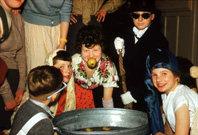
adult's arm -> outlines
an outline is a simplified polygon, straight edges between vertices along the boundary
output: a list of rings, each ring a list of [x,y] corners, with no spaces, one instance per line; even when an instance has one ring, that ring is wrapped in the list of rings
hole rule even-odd
[[[113,87],[107,87],[105,88],[104,86],[104,94],[102,99],[102,103],[104,108],[114,108],[114,105],[112,97],[113,89]]]
[[[69,22],[61,22],[60,25],[60,39],[67,39],[68,32],[69,28]],[[60,43],[57,48],[58,49],[65,49],[66,42],[64,41],[60,41]]]
[[[25,92],[25,88],[26,72],[26,63],[25,46],[25,37],[24,22],[22,16],[19,14],[14,15],[19,17],[15,18],[17,19],[17,23],[19,23],[20,31],[19,36],[20,34],[21,40],[21,45],[22,47],[17,51],[16,56],[16,61],[18,66],[19,74],[19,84],[17,90],[15,94],[15,99],[19,105],[22,100],[24,90]]]
[[[5,110],[7,111],[12,110],[16,110],[17,108],[17,102],[15,100],[11,90],[8,82],[6,78],[0,88],[0,94],[3,98],[3,100],[5,104]]]
[[[98,11],[95,16],[97,16],[97,21],[100,22],[104,22],[105,20],[106,15],[107,13],[111,13],[115,11],[127,1],[125,0],[108,0]]]
[[[103,4],[101,8],[103,9],[108,13],[112,13],[116,11],[117,9],[118,11],[118,8],[122,6],[127,0],[108,0],[104,5]]]
[[[112,98],[113,91],[113,87],[104,87],[104,89],[103,100],[106,101],[106,102],[111,100]]]
[[[67,39],[68,32],[69,28],[70,16],[72,8],[72,0],[65,0],[65,1],[60,11],[61,20],[60,27],[60,39]],[[58,47],[56,48],[61,49],[65,49],[65,46],[66,42],[64,41],[60,41],[60,43]]]

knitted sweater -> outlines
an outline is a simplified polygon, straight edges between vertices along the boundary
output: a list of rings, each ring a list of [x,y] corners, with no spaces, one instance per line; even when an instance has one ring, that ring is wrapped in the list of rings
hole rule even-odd
[[[24,28],[24,23],[22,16],[19,14],[15,15],[14,13],[10,12],[10,15],[12,20],[12,24],[10,33],[8,37],[5,41],[0,44],[0,57],[4,60],[7,65],[8,69],[18,69],[19,71],[20,78],[19,79],[19,84],[17,89],[20,89],[25,90],[25,84],[26,70],[26,66],[25,47]],[[5,81],[0,88],[0,93],[3,93],[4,102],[10,101],[13,98],[11,94],[10,96],[10,92],[8,92],[10,88],[6,81]]]

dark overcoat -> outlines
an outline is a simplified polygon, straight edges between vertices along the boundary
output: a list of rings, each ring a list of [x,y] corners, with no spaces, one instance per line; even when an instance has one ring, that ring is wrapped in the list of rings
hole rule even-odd
[[[169,50],[168,43],[167,39],[164,36],[155,26],[151,24],[150,26],[140,39],[139,39],[137,43],[135,45],[135,38],[133,32],[133,27],[130,28],[126,30],[126,31],[123,35],[123,37],[125,41],[125,54],[123,59],[124,61],[124,65],[126,72],[126,79],[127,91],[131,91],[132,95],[137,101],[138,102],[134,104],[134,109],[142,111],[147,111],[146,103],[144,99],[146,95],[146,89],[144,84],[145,74],[145,64],[147,55],[157,48],[168,50]]]

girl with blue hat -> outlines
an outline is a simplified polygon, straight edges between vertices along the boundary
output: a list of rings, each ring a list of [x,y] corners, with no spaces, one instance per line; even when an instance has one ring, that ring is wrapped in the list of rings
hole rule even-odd
[[[166,119],[164,128],[165,130],[165,134],[167,134],[184,135],[182,134],[188,135],[195,112],[198,106],[198,95],[188,87],[179,83],[179,73],[178,64],[175,56],[169,51],[165,51],[158,49],[152,53],[147,57],[146,64],[146,76],[145,83],[147,87],[149,94],[145,99],[148,105],[149,111],[149,115],[150,117],[152,122],[156,122],[151,118],[155,119],[155,117],[151,117],[157,111],[155,110],[158,106],[156,102],[158,103],[156,93],[157,93],[156,89],[161,93],[163,110]],[[157,135],[164,135],[164,133],[160,132],[158,132],[154,134]],[[155,123],[152,124],[155,125]],[[152,126],[151,129],[152,131]]]

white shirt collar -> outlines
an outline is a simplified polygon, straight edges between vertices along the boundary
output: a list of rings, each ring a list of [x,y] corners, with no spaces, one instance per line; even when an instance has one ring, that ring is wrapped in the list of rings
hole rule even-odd
[[[142,30],[138,30],[137,27],[134,26],[133,29],[133,31],[137,36],[139,38],[143,37],[142,36],[146,31],[150,25],[148,26]]]

